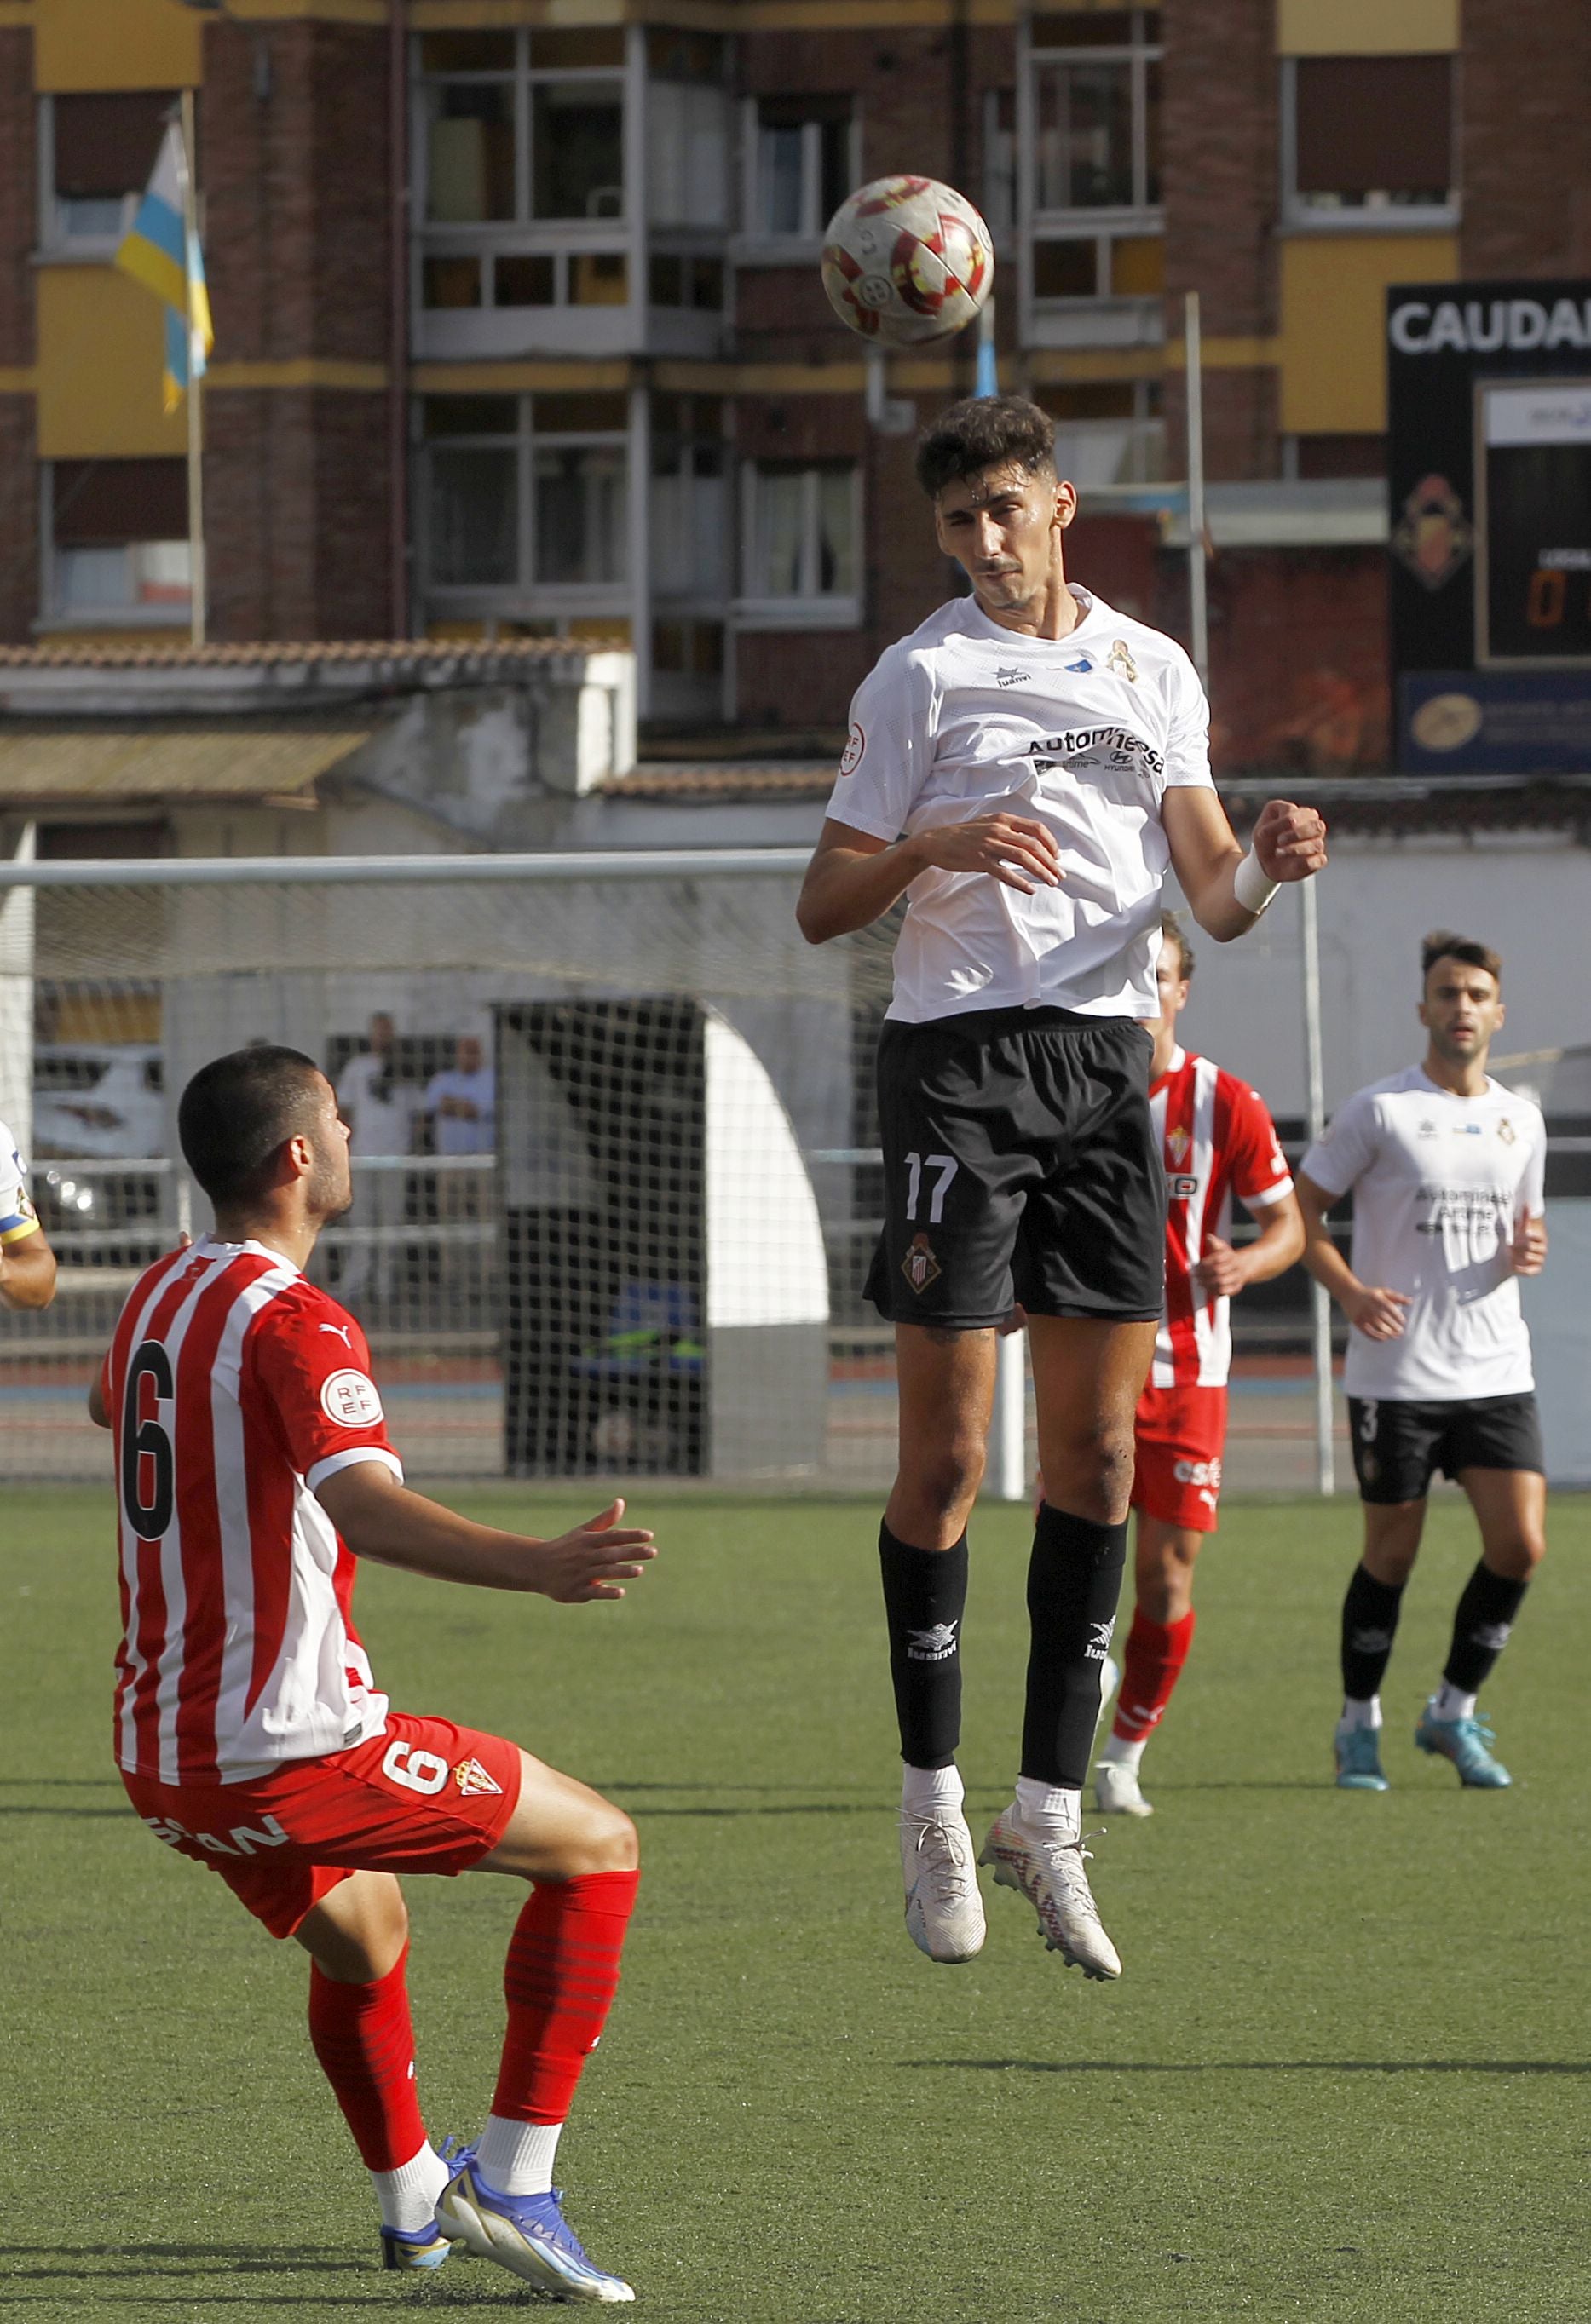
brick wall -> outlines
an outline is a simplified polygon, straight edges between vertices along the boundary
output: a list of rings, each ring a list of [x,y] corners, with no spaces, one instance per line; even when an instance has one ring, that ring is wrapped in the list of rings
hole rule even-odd
[[[1582,0],[1533,0],[1524,7],[1511,0],[1465,0],[1461,94],[1460,164],[1463,173],[1462,272],[1471,279],[1591,275],[1591,115],[1586,97],[1591,84],[1591,12]]]
[[[310,358],[384,364],[387,357],[387,226],[386,42],[379,28],[288,23],[208,26],[200,161],[207,198],[207,263],[217,325],[217,363],[298,364]],[[286,385],[217,389],[208,400],[206,485],[212,630],[218,638],[383,636],[390,626],[384,393]]]
[[[0,29],[0,367],[24,369],[36,360],[35,286],[32,255],[37,244],[36,215],[37,169],[31,30]],[[0,507],[5,513],[0,530],[0,642],[29,643],[38,606],[38,479],[33,399],[30,393],[0,392]]]
[[[1212,756],[1217,772],[1325,773],[1384,768],[1391,759],[1386,558],[1381,550],[1225,550],[1207,567],[1207,592],[1211,655]],[[1154,622],[1186,642],[1188,637],[1186,557],[1161,556]]]

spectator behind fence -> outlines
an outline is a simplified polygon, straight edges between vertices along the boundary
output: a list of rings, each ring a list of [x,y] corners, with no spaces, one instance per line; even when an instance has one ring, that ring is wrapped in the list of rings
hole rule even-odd
[[[362,1314],[371,1301],[384,1306],[391,1303],[399,1237],[407,1212],[408,1174],[399,1167],[358,1168],[360,1162],[404,1157],[411,1151],[419,1099],[418,1087],[397,1078],[393,1023],[389,1014],[377,1013],[369,1019],[367,1048],[348,1060],[336,1086],[339,1111],[350,1126],[356,1204],[350,1225],[373,1238],[356,1241],[347,1250],[338,1290],[343,1301]]]
[[[483,1041],[476,1035],[464,1034],[457,1039],[454,1066],[433,1074],[426,1088],[422,1108],[431,1120],[433,1151],[443,1156],[486,1154],[494,1151],[495,1140],[495,1074],[486,1061]]]

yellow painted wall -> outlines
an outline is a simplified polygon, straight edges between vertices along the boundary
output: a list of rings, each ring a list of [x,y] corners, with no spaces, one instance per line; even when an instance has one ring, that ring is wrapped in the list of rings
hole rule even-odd
[[[162,410],[163,308],[151,293],[109,267],[42,267],[38,273],[38,450],[42,458],[180,456],[186,449],[186,422],[181,410],[168,419]]]
[[[1458,0],[1277,0],[1277,51],[1282,55],[1346,55],[1441,53],[1457,51],[1460,45]]]
[[[203,16],[172,0],[47,0],[34,10],[35,87],[41,91],[61,92],[197,87],[200,81]]]
[[[1344,235],[1293,237],[1281,243],[1281,429],[1287,433],[1380,433],[1385,429],[1384,290],[1392,283],[1455,280],[1458,270],[1457,238],[1449,235]]]

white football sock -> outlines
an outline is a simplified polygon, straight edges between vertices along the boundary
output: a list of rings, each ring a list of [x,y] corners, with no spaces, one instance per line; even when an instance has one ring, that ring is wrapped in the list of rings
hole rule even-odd
[[[476,2148],[476,2162],[486,2184],[502,2194],[518,2195],[545,2193],[550,2190],[555,2155],[563,2126],[526,2123],[489,2115]]]
[[[1463,1692],[1444,1680],[1432,1701],[1432,1712],[1437,1719],[1450,1721],[1475,1716],[1477,1698],[1475,1693]]]
[[[1357,1729],[1381,1729],[1383,1720],[1378,1694],[1367,1699],[1346,1698],[1338,1724],[1339,1731],[1348,1731]]]
[[[1034,1779],[1018,1777],[1014,1794],[1022,1822],[1037,1833],[1068,1845],[1077,1842],[1081,1834],[1081,1790],[1051,1785]]]
[[[955,1765],[940,1769],[923,1769],[906,1764],[902,1769],[902,1810],[911,1816],[929,1817],[948,1806],[960,1810],[965,1795],[962,1780]]]
[[[1107,1762],[1137,1773],[1149,1737],[1124,1738],[1112,1733],[1099,1756],[1101,1764]]]
[[[449,2169],[428,2140],[409,2162],[394,2170],[370,2173],[381,2210],[382,2225],[418,2236],[432,2223],[435,2202],[449,2181]]]

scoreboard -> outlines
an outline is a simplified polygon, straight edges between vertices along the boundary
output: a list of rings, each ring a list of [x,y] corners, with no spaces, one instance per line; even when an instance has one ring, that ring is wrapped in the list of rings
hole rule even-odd
[[[1477,667],[1591,667],[1591,381],[1585,379],[1477,385],[1475,436],[1476,502],[1475,618]]]
[[[1400,765],[1409,771],[1531,773],[1591,770],[1591,280],[1425,283],[1388,289],[1386,316],[1391,639]]]

